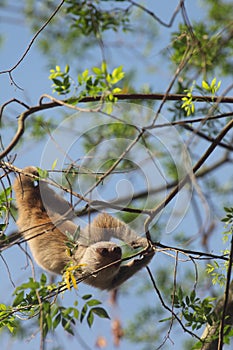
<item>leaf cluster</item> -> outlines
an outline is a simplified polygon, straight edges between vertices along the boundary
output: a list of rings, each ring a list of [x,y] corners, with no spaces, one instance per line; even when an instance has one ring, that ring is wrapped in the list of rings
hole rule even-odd
[[[60,95],[68,94],[70,91],[71,84],[70,80],[69,71],[69,67],[70,66],[66,65],[64,71],[62,71],[60,66],[58,65],[56,65],[55,69],[51,69],[49,79],[53,81],[53,83],[52,87],[54,87],[54,88],[53,92],[57,92]]]
[[[101,67],[93,67],[92,70],[94,74],[90,74],[88,69],[84,70],[81,74],[78,75],[77,82],[74,82],[69,74],[69,67],[67,64],[64,71],[62,71],[60,66],[56,65],[55,69],[51,69],[49,79],[53,81],[53,91],[61,95],[70,93],[71,84],[72,80],[74,85],[75,91],[75,96],[68,99],[67,103],[74,104],[78,102],[83,98],[87,96],[95,97],[100,96],[106,101],[111,102],[116,102],[117,98],[113,95],[121,92],[121,88],[117,87],[114,87],[118,82],[124,78],[123,66],[115,67],[112,72],[108,72],[107,66],[106,62],[102,62]]]
[[[215,111],[216,107],[214,103],[214,98],[221,85],[221,81],[216,82],[218,78],[214,77],[209,84],[206,80],[202,80],[202,83],[200,87],[195,81],[193,81],[191,87],[184,89],[184,91],[181,85],[182,90],[179,92],[186,93],[186,96],[182,98],[183,103],[181,105],[180,101],[176,103],[176,109],[170,109],[171,111],[175,111],[175,115],[174,120],[183,118],[187,116],[188,117],[195,114],[202,113],[206,114],[211,106]],[[203,97],[207,94],[207,95],[212,94],[213,101],[207,103],[203,106],[196,109],[196,100],[194,97],[194,90],[197,90],[200,95],[200,92]],[[213,132],[211,125],[214,124],[208,121],[208,126],[207,130],[211,135]]]
[[[78,226],[75,232],[71,234],[70,232],[66,231],[65,233],[68,239],[68,241],[66,243],[67,250],[67,254],[71,257],[74,255],[76,250],[77,250],[78,244],[78,239],[80,236],[80,226]]]
[[[2,192],[0,192],[0,219],[4,219],[7,217],[9,209],[9,202],[13,199],[10,197],[11,193],[11,187],[7,187],[9,188],[4,188]],[[4,230],[5,230],[7,226],[6,222],[2,222],[4,223],[0,223],[0,237],[2,238]]]
[[[12,313],[12,307],[7,306],[4,304],[0,304],[0,329],[2,329],[6,327],[11,333],[13,333],[17,326],[17,322],[14,315]]]
[[[80,322],[83,322],[85,318],[89,327],[91,327],[94,321],[94,316],[96,315],[100,317],[101,318],[110,318],[106,310],[99,306],[97,306],[101,304],[101,302],[95,299],[92,299],[92,295],[90,294],[86,295],[81,298],[86,301],[81,311],[80,318]]]
[[[186,24],[179,24],[179,30],[172,33],[172,43],[173,53],[171,58],[175,65],[179,65],[186,53],[188,47],[192,53],[189,61],[189,65],[183,70],[183,78],[187,81],[189,81],[189,77],[192,73],[199,74],[204,71],[205,76],[216,73],[216,67],[220,68],[222,73],[227,74],[232,70],[232,63],[229,54],[232,50],[231,33],[231,25],[227,26],[225,21],[221,24],[225,26],[224,35],[219,35],[219,26],[211,25],[209,23],[201,21],[203,22],[197,22],[192,25],[192,32]]]
[[[228,267],[228,261],[225,262],[220,264],[216,261],[213,261],[213,263],[208,263],[206,269],[207,273],[212,276],[212,283],[215,284],[217,283],[221,285],[219,286],[224,286],[226,281],[226,275]],[[228,229],[224,231],[223,232],[223,237],[222,239],[224,243],[228,242],[230,237],[232,237],[233,231],[233,207],[225,207],[224,209],[226,213],[226,216],[221,220],[225,225],[224,227]],[[225,249],[223,254],[229,254],[229,249]]]
[[[231,230],[227,231],[227,233],[231,233],[232,235],[233,227],[233,207],[224,207],[224,209],[226,213],[226,215],[221,221],[225,223],[225,227],[230,226],[230,229]]]
[[[220,265],[217,261],[213,261],[213,263],[208,263],[206,267],[206,272],[212,277],[212,281],[213,285],[217,284],[217,282],[220,286],[224,286],[226,281],[226,263]]]
[[[129,16],[130,12],[127,8],[113,7],[112,1],[106,10],[103,5],[104,2],[107,3],[107,1],[98,1],[100,0],[89,1],[85,0],[81,1],[71,0],[67,0],[67,12],[72,15],[72,26],[79,31],[84,35],[88,35],[93,34],[98,37],[103,32],[109,30],[118,31],[120,26],[124,31],[129,29]],[[124,2],[124,0],[117,0],[120,2]]]
[[[76,323],[77,321],[82,322],[86,319],[88,325],[91,327],[94,321],[94,317],[95,315],[102,318],[109,318],[107,312],[100,306],[101,302],[94,298],[89,294],[82,297],[85,302],[80,312],[77,307],[79,301],[75,301],[74,306],[70,307],[61,306],[56,302],[50,300],[52,296],[57,296],[58,288],[55,284],[47,284],[47,280],[46,275],[42,274],[39,282],[30,277],[28,282],[22,284],[15,289],[14,294],[15,297],[11,306],[7,306],[3,304],[0,305],[0,327],[7,327],[10,332],[13,332],[18,326],[18,322],[16,318],[16,314],[20,314],[29,320],[29,319],[37,317],[41,328],[43,337],[45,337],[49,331],[54,331],[60,324],[64,330],[73,335],[74,333],[72,328]]]
[[[215,298],[208,297],[201,300],[196,294],[194,289],[189,295],[185,295],[185,294],[180,286],[178,290],[172,298],[174,307],[181,310],[181,316],[187,321],[185,325],[186,327],[190,327],[194,330],[197,330],[207,323],[212,325],[216,318],[214,312],[214,307],[212,302]]]

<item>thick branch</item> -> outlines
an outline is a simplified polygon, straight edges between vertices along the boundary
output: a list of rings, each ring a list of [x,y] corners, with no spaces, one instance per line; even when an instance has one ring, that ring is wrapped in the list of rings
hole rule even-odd
[[[39,111],[40,111],[62,106],[62,103],[54,102],[47,103],[41,103],[37,106],[33,106],[29,108],[19,116],[18,121],[18,128],[13,138],[7,147],[3,151],[0,155],[0,159],[4,158],[16,145],[22,136],[25,130],[25,121],[27,117]],[[117,94],[113,95],[119,99],[117,100],[164,100],[164,94]],[[208,102],[229,103],[233,103],[233,97],[225,97],[199,96],[193,96],[193,99],[196,99],[196,102]],[[165,99],[170,101],[183,100],[181,99],[187,95],[181,94],[167,94]],[[103,96],[98,96],[96,97],[86,97],[80,100],[80,103],[97,102],[101,100]],[[0,120],[5,106],[10,103],[6,103],[0,107]],[[208,120],[217,119],[217,115],[213,117],[208,117]],[[69,101],[60,101],[63,102],[68,106]],[[232,115],[232,113],[222,115],[227,116]],[[153,128],[159,127],[156,124]],[[180,122],[176,124],[181,124],[181,120]],[[172,125],[175,125],[173,122]]]
[[[219,350],[218,344],[219,340],[216,336],[217,334],[218,336],[219,323],[215,322],[212,326],[208,325],[207,326],[201,338],[204,342],[204,343],[201,348],[201,350]],[[233,322],[233,280],[230,285],[228,296],[228,301],[226,306],[225,321],[224,320],[225,325],[230,325],[232,328]],[[224,297],[219,300],[219,301],[214,311],[216,315],[222,315],[223,310],[224,306]],[[215,339],[210,340],[212,339],[210,338],[214,336],[215,336]]]

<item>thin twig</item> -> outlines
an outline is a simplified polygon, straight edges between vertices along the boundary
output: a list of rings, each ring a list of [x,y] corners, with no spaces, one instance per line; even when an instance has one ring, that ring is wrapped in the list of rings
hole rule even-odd
[[[198,259],[200,258],[195,258],[190,256],[195,255],[199,257],[204,257],[210,259],[208,258],[218,259],[222,260],[229,261],[229,257],[225,255],[218,255],[205,252],[191,250],[179,248],[171,246],[168,246],[158,242],[153,242],[152,244],[156,247],[157,247],[168,250],[172,250],[176,252],[178,251],[179,252],[189,256],[192,259]]]
[[[178,322],[181,326],[183,330],[183,331],[188,333],[199,340],[201,339],[194,333],[190,331],[186,328],[185,327],[179,318],[173,311],[170,307],[166,305],[158,288],[156,284],[153,276],[149,267],[147,266],[146,268],[150,277],[151,281],[156,292],[163,307],[171,313],[172,317],[174,317]]]
[[[132,0],[128,0],[133,6],[137,7],[149,15],[159,23],[164,26],[168,28],[170,28],[172,25],[174,21],[180,10],[182,3],[183,5],[184,0],[181,0],[174,11],[171,17],[171,18],[168,23],[167,23],[160,19],[160,17],[156,16],[155,13],[150,10],[141,4],[137,3],[136,2]]]
[[[30,42],[27,48],[21,57],[17,62],[12,68],[6,70],[0,71],[0,74],[3,74],[8,73],[13,84],[17,86],[12,77],[12,71],[16,69],[19,66],[26,56],[31,48],[34,42],[39,35],[50,22],[60,9],[64,3],[65,1],[66,0],[62,0],[50,17],[48,19],[41,27],[36,33]]]
[[[24,133],[25,129],[25,121],[27,117],[39,111],[50,109],[58,107],[62,107],[62,104],[57,102],[49,102],[30,107],[25,112],[21,113],[18,119],[18,128],[15,134],[10,142],[6,148],[0,154],[0,159],[4,158],[17,144]],[[118,97],[118,100],[164,100],[164,94],[117,94],[113,96]],[[223,97],[218,102],[218,97],[206,96],[193,96],[193,99],[197,99],[196,103],[197,102],[210,102],[227,103],[233,103],[233,97]],[[170,94],[166,93],[166,101],[170,101],[183,100],[181,99],[187,95],[181,94]],[[82,103],[93,102],[97,102],[101,100],[103,96],[99,96],[95,97],[85,97],[78,102]],[[227,113],[221,116],[209,117],[208,116],[208,120],[215,119],[222,117],[232,116],[232,111],[231,113]],[[147,130],[158,127],[167,126],[167,125],[159,125],[161,126],[153,125],[147,128]],[[179,122],[171,122],[171,125],[175,125],[183,122],[181,121]],[[15,100],[11,100],[3,105],[4,107],[11,102]],[[203,121],[203,117],[197,120],[199,121]],[[68,103],[66,100],[60,102]],[[2,113],[3,108],[0,110]],[[197,119],[193,121],[194,123]],[[26,107],[26,105],[23,106]]]
[[[150,224],[156,215],[170,202],[192,177],[193,175],[190,173],[185,176],[168,195],[152,212],[149,218],[146,220],[145,225],[145,231],[147,232]],[[219,143],[233,126],[233,120],[230,120],[217,136],[209,147],[206,151],[200,158],[194,166],[192,170],[194,175],[198,170],[204,164],[207,159],[212,153],[219,144]]]

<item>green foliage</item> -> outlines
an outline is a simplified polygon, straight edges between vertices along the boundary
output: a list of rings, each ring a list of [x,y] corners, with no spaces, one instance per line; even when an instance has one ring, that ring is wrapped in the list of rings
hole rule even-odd
[[[6,221],[2,223],[0,223],[0,236],[2,235],[7,226],[7,224],[6,222],[9,209],[9,204],[12,199],[10,196],[11,196],[11,187],[7,187],[9,188],[4,188],[2,192],[0,192],[0,219],[2,219]]]
[[[66,308],[57,304],[58,303],[52,304],[51,305],[48,301],[44,301],[46,302],[43,302],[41,311],[40,316],[41,322],[43,326],[42,327],[43,337],[47,337],[46,336],[49,331],[53,331],[58,327],[56,326],[61,325],[65,331],[72,335],[74,335],[73,331],[72,326],[76,324],[76,320],[78,320],[79,316],[79,312],[77,308],[77,302],[74,303],[75,307],[68,307]]]
[[[106,310],[99,306],[96,306],[101,304],[101,302],[95,299],[91,299],[92,297],[92,295],[85,295],[84,297],[83,295],[83,300],[87,300],[83,307],[81,311],[80,320],[80,322],[83,322],[86,317],[87,323],[88,324],[90,328],[91,327],[94,321],[94,316],[96,315],[102,318],[109,318],[109,316],[106,311]]]
[[[70,81],[69,71],[69,67],[67,64],[63,73],[60,66],[56,65],[55,69],[51,69],[49,79],[53,81],[53,83],[52,87],[54,87],[53,92],[57,92],[60,95],[68,94],[70,91],[71,82]]]
[[[190,89],[185,89],[184,92],[185,92],[187,96],[182,98],[183,103],[181,106],[185,111],[187,116],[193,115],[195,112],[195,106],[193,98],[193,91],[195,87],[199,92],[204,93],[211,93],[212,97],[216,97],[216,93],[219,89],[221,85],[221,81],[220,80],[217,84],[217,79],[215,78],[214,77],[209,85],[204,79],[202,82],[202,88],[197,85],[195,81],[193,83]]]
[[[194,97],[194,94],[203,96],[203,103],[204,101],[204,96],[212,94],[212,98],[214,98],[221,85],[221,81],[217,82],[217,78],[215,76],[210,83],[210,84],[204,80],[202,80],[201,86],[196,83],[196,81],[193,81],[190,88],[183,88],[183,84],[179,84],[178,93],[186,93],[186,96],[182,98],[183,103],[180,101],[176,102],[175,108],[170,108],[170,111],[174,112],[174,120],[181,119],[187,116],[202,114],[207,114],[211,107],[212,109],[212,114],[214,110],[219,111],[220,107],[215,104],[214,100],[210,102],[208,101],[205,103],[201,104],[196,101]],[[206,131],[211,135],[218,133],[219,128],[216,128],[216,125],[221,123],[221,121],[215,121],[215,123],[209,120],[206,124]],[[202,131],[205,131],[204,126]]]
[[[75,253],[76,250],[78,246],[78,239],[80,236],[80,226],[78,226],[75,232],[71,234],[70,232],[66,231],[65,233],[68,239],[67,243],[66,241],[67,251],[68,255],[72,257]]]
[[[224,329],[223,344],[227,344],[229,345],[233,335],[233,329],[231,329],[231,326],[227,324],[225,324]],[[209,337],[207,337],[206,341],[210,343],[214,341],[218,341],[219,337],[219,328],[220,322],[218,321],[215,322],[216,327],[216,331],[215,334],[214,334]],[[203,349],[203,342],[199,341],[190,348],[193,350],[199,350]]]
[[[89,35],[93,32],[99,38],[100,33],[108,30],[112,30],[117,31],[121,25],[124,31],[129,29],[129,17],[128,19],[129,12],[128,10],[124,10],[124,8],[116,7],[115,8],[111,6],[106,9],[100,7],[101,3],[99,0],[89,1],[85,0],[81,1],[71,0],[66,1],[68,5],[67,12],[72,14],[73,21],[72,26],[79,31],[84,35]],[[120,1],[124,3],[124,0]],[[103,3],[107,1],[102,1]]]
[[[219,264],[217,261],[213,261],[212,263],[208,263],[206,269],[207,273],[212,276],[212,283],[214,284],[218,283],[220,286],[224,286],[226,281],[226,272],[228,268],[228,261]],[[233,208],[231,207],[225,207],[224,209],[226,213],[226,215],[221,221],[225,224],[223,228],[227,228],[227,230],[223,231],[223,237],[222,239],[225,244],[229,241],[229,238],[232,238],[233,232]],[[227,255],[229,254],[229,249],[225,249],[223,253]]]
[[[187,97],[184,97],[183,96],[182,101],[184,101],[181,107],[182,108],[184,108],[185,112],[186,112],[187,116],[191,116],[189,115],[194,114],[195,110],[195,106],[193,102],[192,94],[193,93],[187,90],[185,90],[185,92],[187,91]]]
[[[116,143],[118,154],[125,149],[127,144],[128,140],[132,140],[136,135],[137,131],[133,126],[127,123],[127,116],[124,116],[125,123],[113,123],[106,125],[102,125],[99,127],[94,128],[85,133],[84,138],[84,146],[85,152],[89,152],[95,149],[98,151],[97,146],[104,140],[112,139],[116,139]],[[108,160],[108,166],[110,161],[117,156],[114,147],[111,149],[106,149],[106,154],[105,159]],[[124,168],[131,168],[131,167],[128,161],[126,165],[124,162]],[[102,170],[107,170],[106,164],[102,165]],[[121,143],[119,143],[119,139],[121,139]],[[112,145],[114,146],[114,142]]]
[[[6,327],[11,333],[14,332],[14,331],[17,326],[17,322],[15,316],[12,311],[12,307],[9,307],[3,304],[0,304],[0,329],[4,328]]]
[[[232,3],[228,1],[220,0],[205,0],[205,3],[208,5],[209,9],[209,15],[210,19],[214,20],[216,24],[218,24],[220,25],[229,21],[232,21],[232,17],[233,13]]]
[[[223,287],[225,285],[226,279],[225,272],[226,274],[226,263],[224,264],[220,264],[216,261],[211,262],[213,263],[208,263],[206,267],[206,272],[212,277],[212,281],[213,285],[218,284]]]
[[[107,66],[105,62],[103,62],[100,68],[96,67],[92,68],[94,75],[90,74],[87,68],[83,73],[78,75],[78,79],[79,87],[81,87],[81,91],[80,98],[84,97],[88,95],[94,97],[95,97],[101,94],[103,96],[109,101],[114,102],[115,100],[113,94],[118,93],[122,90],[119,88],[113,88],[113,85],[117,84],[121,80],[122,80],[124,76],[124,72],[122,70],[122,66],[116,68],[110,73],[107,72]]]
[[[224,209],[226,213],[226,215],[221,221],[225,223],[225,228],[229,226],[230,226],[230,230],[229,231],[225,231],[224,234],[225,236],[225,234],[229,235],[227,234],[232,234],[233,228],[233,207],[224,207]]]
[[[39,175],[39,179],[47,179],[48,177],[48,171],[40,168],[38,166],[37,169]]]
[[[42,298],[46,298],[47,294],[52,290],[56,288],[56,286],[54,285],[46,285],[47,280],[46,275],[42,274],[40,280],[40,282],[35,281],[31,276],[29,279],[29,281],[22,284],[16,288],[14,292],[15,298],[12,305],[15,307],[23,308],[24,311],[29,311],[29,313],[39,306],[40,300]]]
[[[187,47],[192,53],[189,61],[189,65],[183,70],[184,78],[189,83],[189,72],[192,70],[199,74],[202,70],[205,76],[216,73],[216,67],[220,68],[223,73],[229,73],[232,68],[232,63],[230,59],[229,52],[231,52],[233,47],[230,38],[230,26],[226,28],[225,36],[218,35],[218,27],[202,22],[197,22],[192,24],[192,34],[186,25],[182,24],[179,25],[179,31],[174,32],[172,35],[172,42],[173,54],[171,58],[175,65],[179,65],[187,52]],[[224,27],[227,23],[223,23]]]
[[[111,73],[108,72],[106,62],[102,62],[101,67],[93,67],[92,70],[94,74],[90,74],[88,69],[84,70],[81,74],[78,75],[77,83],[74,82],[75,92],[79,96],[72,97],[67,100],[67,103],[75,104],[85,97],[88,96],[94,97],[101,96],[103,100],[113,103],[117,101],[117,98],[113,95],[121,92],[121,88],[113,86],[124,78],[123,66],[115,67]],[[69,67],[70,66],[66,65],[64,73],[58,65],[54,68],[56,69],[51,69],[49,79],[53,81],[52,87],[54,87],[53,92],[57,92],[59,94],[67,94],[70,92],[71,82],[71,78],[69,74]],[[111,104],[110,106],[110,112],[111,110]]]
[[[212,303],[215,298],[208,297],[201,300],[196,294],[194,289],[189,295],[185,295],[181,287],[179,287],[176,293],[172,298],[174,303],[174,307],[181,310],[181,316],[187,321],[185,324],[186,327],[190,327],[194,330],[197,330],[207,323],[211,326],[216,318],[214,312],[214,307]]]
[[[15,297],[11,306],[7,307],[4,303],[0,305],[0,327],[7,327],[11,333],[13,332],[17,326],[15,315],[20,312],[26,318],[30,319],[38,316],[38,321],[42,328],[41,329],[44,338],[51,331],[55,331],[58,325],[62,326],[66,332],[74,335],[72,327],[78,321],[83,322],[85,318],[90,328],[94,321],[95,315],[101,318],[109,318],[107,312],[100,306],[101,302],[94,298],[89,294],[82,297],[85,302],[80,313],[77,307],[79,303],[75,300],[74,307],[64,307],[55,302],[50,300],[52,296],[56,296],[59,289],[55,284],[47,284],[47,280],[46,275],[42,274],[39,282],[30,277],[28,282],[23,283],[15,289],[14,294]],[[63,282],[60,287],[64,285]]]
[[[193,96],[193,90],[195,85],[195,81],[194,81],[190,89],[185,89],[184,91],[187,95],[187,96],[182,98],[183,104],[181,106],[185,111],[187,116],[189,116],[195,112],[195,106],[194,104],[192,94]]]
[[[53,126],[53,120],[41,114],[39,115],[32,116],[30,125],[29,125],[28,129],[28,133],[33,141],[38,140],[42,141],[42,138],[47,136],[48,130],[50,130]]]
[[[214,78],[209,85],[206,81],[204,81],[203,79],[202,84],[203,89],[207,91],[208,92],[210,92],[213,96],[214,97],[216,93],[219,89],[221,84],[221,81],[219,81],[216,85],[216,78]]]

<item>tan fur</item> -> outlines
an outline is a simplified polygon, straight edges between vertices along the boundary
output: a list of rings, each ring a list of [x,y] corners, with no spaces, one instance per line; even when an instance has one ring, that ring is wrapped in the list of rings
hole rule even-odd
[[[39,185],[35,186],[33,179],[26,174],[38,175],[36,167],[27,167],[16,179],[13,186],[16,196],[16,201],[19,215],[17,224],[23,236],[27,240],[35,260],[42,268],[60,275],[71,259],[67,253],[66,243],[68,240],[66,233],[74,234],[78,227],[69,219],[74,216],[69,203],[50,189],[45,181],[41,180]],[[77,271],[77,277],[81,278],[87,274],[95,272],[96,270],[121,259],[121,249],[114,243],[108,241],[113,237],[118,238],[135,248],[141,246],[146,248],[147,242],[146,238],[141,238],[124,223],[117,219],[105,213],[97,216],[90,225],[81,231],[78,241],[78,246],[73,257],[74,265],[83,264],[83,267]],[[84,282],[100,289],[110,289],[115,288],[130,277],[140,269],[148,264],[154,253],[152,252],[139,260],[134,260],[125,266],[121,266],[119,262],[84,280]]]
[[[43,268],[47,270],[58,274],[61,273],[65,266],[69,262],[69,258],[66,253],[66,247],[65,243],[67,239],[66,235],[56,228],[47,213],[41,198],[39,186],[35,187],[32,179],[24,175],[20,175],[16,180],[13,187],[16,195],[16,201],[18,209],[18,217],[17,224],[23,236],[27,240],[36,262]],[[36,168],[30,167],[24,169],[25,173],[37,174]]]

